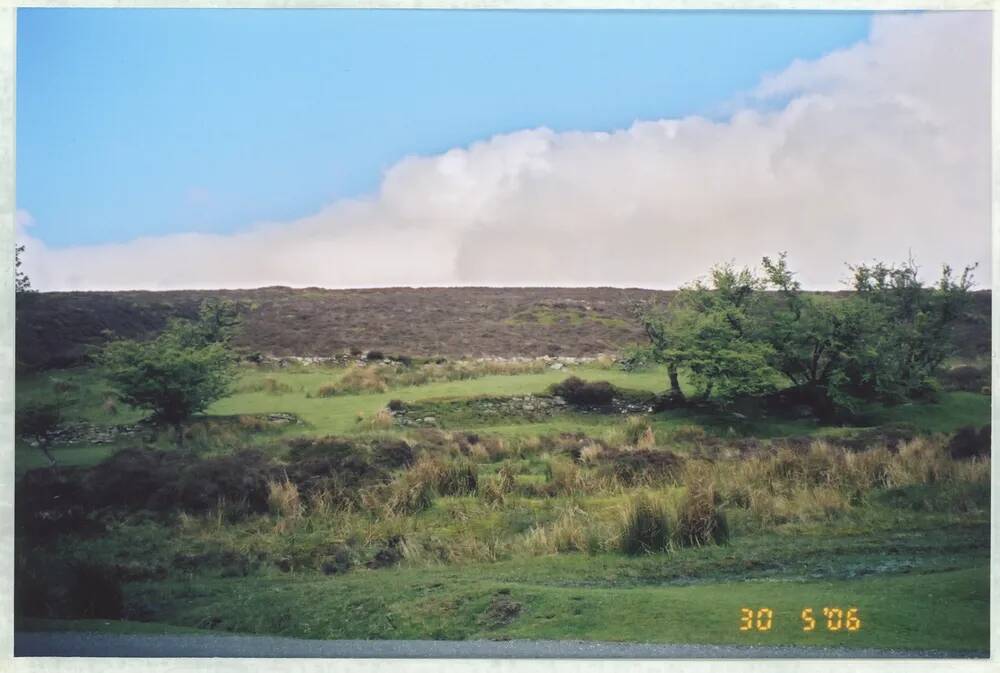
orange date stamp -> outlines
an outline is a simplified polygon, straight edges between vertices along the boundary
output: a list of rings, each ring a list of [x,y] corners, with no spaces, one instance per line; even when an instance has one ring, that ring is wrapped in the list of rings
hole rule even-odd
[[[862,626],[859,608],[855,607],[829,607],[823,607],[820,612],[814,612],[813,608],[809,607],[802,609],[800,613],[801,629],[805,632],[810,632],[826,630],[832,632],[855,632],[860,630]],[[747,631],[766,632],[771,631],[775,624],[776,614],[772,608],[762,607],[755,609],[744,607],[740,609],[740,618],[739,631]]]

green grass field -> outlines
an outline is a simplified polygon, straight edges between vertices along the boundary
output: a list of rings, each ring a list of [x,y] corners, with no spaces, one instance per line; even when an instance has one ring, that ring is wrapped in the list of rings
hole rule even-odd
[[[901,425],[932,438],[912,456],[887,457],[896,483],[862,487],[817,481],[798,489],[794,478],[771,492],[740,489],[761,476],[736,472],[742,463],[721,462],[714,468],[728,516],[729,543],[682,546],[631,558],[615,550],[623,509],[639,493],[662,499],[676,512],[691,487],[686,482],[607,486],[587,464],[560,487],[565,460],[559,433],[582,433],[611,445],[624,441],[631,420],[622,415],[564,411],[538,421],[508,416],[473,422],[447,411],[455,400],[542,394],[569,375],[610,382],[624,390],[654,392],[666,387],[662,368],[632,373],[593,364],[537,373],[484,376],[364,393],[317,396],[320,387],[340,381],[345,369],[300,366],[284,369],[244,368],[232,394],[210,406],[204,418],[194,421],[188,447],[212,456],[251,446],[283,459],[290,437],[339,435],[365,442],[396,435],[419,443],[416,430],[398,427],[373,429],[364,423],[394,399],[441,409],[440,429],[470,431],[497,440],[502,453],[473,459],[479,489],[466,495],[441,495],[416,512],[386,514],[356,506],[327,512],[303,496],[304,513],[271,512],[229,522],[220,511],[153,519],[138,513],[111,516],[100,536],[65,536],[44,544],[48,559],[92,561],[133,570],[124,585],[127,620],[22,619],[19,628],[91,630],[130,633],[181,632],[238,632],[317,638],[550,638],[669,643],[778,644],[985,651],[988,646],[988,465],[958,465],[940,456],[941,434],[990,422],[990,396],[962,392],[942,393],[936,401],[873,409],[853,427],[823,426],[813,419],[742,418],[729,414],[677,410],[643,416],[656,445],[689,456],[708,444],[740,438],[841,437],[862,430]],[[134,424],[143,414],[122,407],[109,414],[106,386],[91,369],[38,374],[17,380],[18,404],[55,397],[63,400],[65,421],[99,427]],[[151,431],[105,443],[54,444],[51,450],[63,466],[93,466],[120,449],[145,441],[172,450],[170,434]],[[824,607],[857,608],[863,625],[857,630],[829,630],[821,613]],[[15,455],[17,475],[47,464],[39,450],[18,439]],[[773,610],[773,627],[766,631],[740,629],[741,608]],[[339,547],[351,549],[354,569],[324,575],[320,566]],[[241,425],[238,417],[261,417],[278,412],[294,414],[302,423],[284,426]],[[367,567],[392,539],[404,540],[403,554],[387,567]],[[503,470],[513,473],[513,492],[497,501],[484,496],[484,485],[499,482]],[[819,626],[804,632],[800,613],[811,607]],[[440,460],[465,460],[450,438]],[[204,560],[178,567],[178,557]],[[924,469],[921,450],[934,458]],[[244,564],[234,572],[230,557]]]

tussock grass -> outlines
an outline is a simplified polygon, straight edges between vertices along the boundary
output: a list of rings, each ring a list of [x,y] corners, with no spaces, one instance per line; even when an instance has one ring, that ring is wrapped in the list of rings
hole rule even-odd
[[[668,548],[671,537],[671,523],[667,507],[663,502],[645,494],[640,494],[629,501],[623,509],[621,529],[619,537],[619,549],[625,554],[634,555],[664,551]]]
[[[721,507],[721,497],[718,493],[714,479],[709,470],[701,468],[694,468],[689,471],[686,482],[686,492],[677,507],[675,539],[681,546],[700,546],[708,544],[722,544],[728,541],[729,535],[728,521]]]

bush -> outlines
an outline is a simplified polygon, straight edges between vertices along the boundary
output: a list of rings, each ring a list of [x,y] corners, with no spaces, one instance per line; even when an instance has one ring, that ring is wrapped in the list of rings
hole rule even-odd
[[[401,400],[397,399],[393,399],[388,402],[387,407],[390,411],[397,412],[403,411],[405,408],[405,403]]]
[[[955,391],[978,392],[991,385],[991,374],[988,368],[981,368],[968,365],[960,365],[943,371],[938,374],[938,378],[944,389]]]
[[[147,509],[161,511],[176,506],[178,499],[178,484],[182,473],[198,460],[193,454],[174,451],[164,451],[142,448],[128,448],[115,453],[111,457],[89,470],[83,480],[91,506],[137,509]]]
[[[341,545],[336,545],[331,554],[324,558],[321,565],[321,569],[324,575],[328,575],[344,573],[348,571],[353,567],[354,561],[350,549]]]
[[[18,480],[15,490],[15,523],[17,532],[39,541],[65,533],[82,533],[101,530],[102,526],[86,517],[90,508],[80,471],[76,469],[60,469],[42,468],[28,471]]]
[[[628,451],[619,451],[612,454],[606,454],[603,458],[604,465],[601,472],[605,474],[610,470],[612,476],[623,486],[633,486],[675,479],[684,465],[683,460],[678,455],[666,450],[636,449]]]
[[[948,449],[950,456],[954,459],[965,459],[990,455],[991,449],[991,426],[987,425],[977,430],[974,426],[966,426],[959,429],[953,436],[949,442]]]
[[[178,504],[188,511],[206,511],[224,504],[230,514],[239,516],[249,513],[262,513],[268,511],[270,493],[269,484],[276,475],[276,468],[266,455],[256,450],[244,450],[234,454],[211,458],[195,462],[183,472],[177,486],[178,492]]]
[[[605,381],[587,382],[573,375],[560,383],[552,385],[550,392],[554,395],[561,397],[569,403],[576,406],[605,406],[610,405],[614,398],[616,390],[613,385]]]
[[[619,544],[621,551],[629,555],[659,552],[667,548],[670,538],[670,520],[665,506],[645,495],[638,495],[626,505],[623,516],[623,527],[620,535]]]
[[[318,439],[299,438],[290,442],[289,462],[285,467],[286,475],[302,492],[311,496],[325,490],[332,499],[341,502],[356,502],[358,498],[358,488],[388,481],[389,476],[384,467],[371,462],[364,447],[356,445],[349,440],[337,436]]]
[[[124,610],[124,600],[120,582],[114,570],[86,562],[77,562],[68,564],[47,562],[39,558],[27,559],[23,557],[18,560],[15,570],[15,613],[24,617],[94,619],[122,619]]]
[[[369,361],[373,361],[384,360],[385,356],[383,352],[376,350],[371,350],[366,353],[365,358]]]
[[[407,467],[413,463],[414,459],[414,453],[412,448],[405,440],[399,439],[384,439],[376,442],[373,449],[374,459],[377,464],[391,469]]]

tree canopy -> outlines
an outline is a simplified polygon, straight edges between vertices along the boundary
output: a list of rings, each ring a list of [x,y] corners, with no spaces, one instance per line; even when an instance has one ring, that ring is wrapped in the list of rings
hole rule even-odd
[[[161,334],[149,341],[122,339],[110,341],[98,352],[95,358],[121,401],[134,407],[151,410],[154,422],[180,427],[181,423],[194,414],[204,411],[211,403],[227,394],[236,375],[236,359],[227,344],[228,337],[239,321],[235,309],[205,302],[198,320],[173,319]]]
[[[633,356],[667,363],[673,394],[679,395],[678,372],[683,372],[699,396],[721,402],[768,392],[782,380],[801,391],[824,414],[837,409],[853,411],[866,401],[894,403],[932,391],[934,374],[951,350],[950,330],[967,306],[974,267],[967,267],[958,277],[946,265],[936,286],[924,287],[912,259],[899,267],[880,263],[850,267],[853,293],[838,297],[803,292],[783,253],[776,258],[764,257],[759,271],[725,264],[712,268],[707,282],[698,280],[681,289],[668,307],[646,306],[639,313],[650,343]]]

